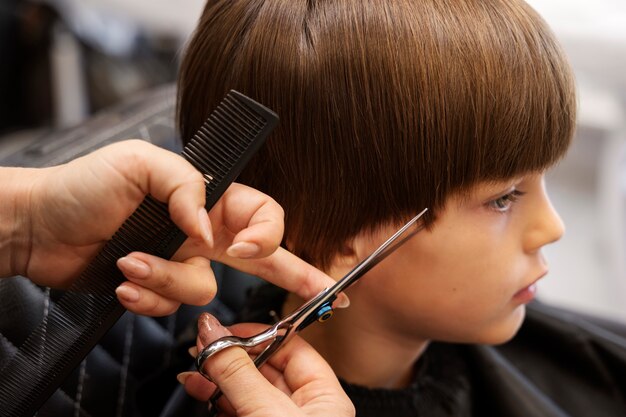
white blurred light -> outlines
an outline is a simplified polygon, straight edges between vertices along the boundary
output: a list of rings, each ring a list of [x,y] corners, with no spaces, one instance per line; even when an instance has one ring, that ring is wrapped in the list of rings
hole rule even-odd
[[[530,5],[537,10],[558,34],[562,36],[573,37],[626,41],[626,1],[622,0],[527,0]]]

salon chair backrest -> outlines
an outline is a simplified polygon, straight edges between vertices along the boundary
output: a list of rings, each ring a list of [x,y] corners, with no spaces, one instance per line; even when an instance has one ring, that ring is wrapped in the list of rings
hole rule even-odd
[[[192,361],[186,351],[195,344],[195,321],[202,311],[212,312],[226,322],[232,321],[244,302],[247,289],[260,283],[258,279],[218,264],[213,265],[218,283],[218,294],[214,301],[203,307],[184,306],[171,316],[159,318],[149,318],[126,313],[43,407],[37,416],[169,416],[172,410],[180,411],[180,400],[185,397],[182,389],[175,381],[176,373],[191,369]],[[74,128],[53,132],[22,134],[0,140],[0,166],[40,167],[57,165],[85,154],[110,143],[131,138],[143,139],[161,147],[177,152],[182,149],[175,127],[175,88],[168,85],[134,98],[96,116]],[[49,306],[62,295],[61,291],[37,287],[23,277],[0,279],[0,370],[5,362],[43,319]],[[198,415],[197,411],[189,410],[188,415]]]

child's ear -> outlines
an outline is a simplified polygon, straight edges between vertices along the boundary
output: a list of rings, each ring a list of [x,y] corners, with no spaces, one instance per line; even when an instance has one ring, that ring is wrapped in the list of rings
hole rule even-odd
[[[354,239],[353,239],[344,243],[338,253],[333,258],[329,267],[328,274],[335,279],[339,279],[352,270],[360,261],[357,253]]]

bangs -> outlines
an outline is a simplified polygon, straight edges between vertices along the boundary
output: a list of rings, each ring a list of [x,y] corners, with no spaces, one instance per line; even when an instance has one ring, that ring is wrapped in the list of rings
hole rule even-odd
[[[566,59],[543,20],[529,7],[525,7],[505,26],[497,20],[488,21],[482,38],[468,37],[465,41],[475,44],[465,45],[466,51],[478,51],[479,55],[467,57],[470,62],[481,63],[467,79],[468,98],[462,101],[466,120],[474,119],[469,127],[460,120],[451,121],[451,126],[465,127],[466,131],[450,132],[458,137],[458,150],[468,156],[457,155],[457,168],[453,172],[455,186],[464,186],[468,182],[488,180],[505,180],[533,171],[544,171],[564,156],[570,144],[575,129],[576,107],[574,80]]]
[[[565,155],[575,131],[576,103],[574,79],[568,62],[550,30],[538,14],[523,2],[468,1],[455,3],[454,17],[459,21],[418,27],[411,27],[409,17],[394,29],[408,33],[420,33],[412,41],[399,43],[397,56],[411,56],[416,58],[395,61],[407,66],[394,65],[396,73],[387,75],[387,79],[403,80],[385,106],[398,110],[384,122],[388,128],[384,140],[389,148],[398,147],[396,176],[383,186],[393,190],[386,200],[399,203],[385,214],[400,223],[422,208],[430,207],[425,223],[431,224],[450,195],[470,191],[477,183],[485,181],[504,181],[530,172],[545,171]],[[451,11],[439,2],[422,2],[416,11],[422,21],[440,22]],[[397,124],[397,120],[409,120],[408,125]]]

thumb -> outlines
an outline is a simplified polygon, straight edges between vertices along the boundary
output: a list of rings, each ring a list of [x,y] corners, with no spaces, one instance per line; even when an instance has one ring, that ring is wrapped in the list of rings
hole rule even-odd
[[[211,247],[213,242],[211,227],[205,207],[205,185],[203,175],[181,156],[141,140],[126,140],[108,146],[93,154],[101,158],[103,162],[119,171],[129,182],[140,189],[144,195],[150,194],[156,199],[167,204],[170,216],[176,225],[189,236],[205,240]]]
[[[265,416],[294,415],[298,413],[297,409],[280,390],[273,386],[257,369],[247,352],[241,348],[233,347],[221,351],[205,361],[203,370],[221,390],[228,400],[238,416]],[[203,313],[200,317],[198,323],[198,335],[197,346],[199,351],[215,340],[222,337],[231,335],[230,331],[221,325],[217,319],[208,313]]]

